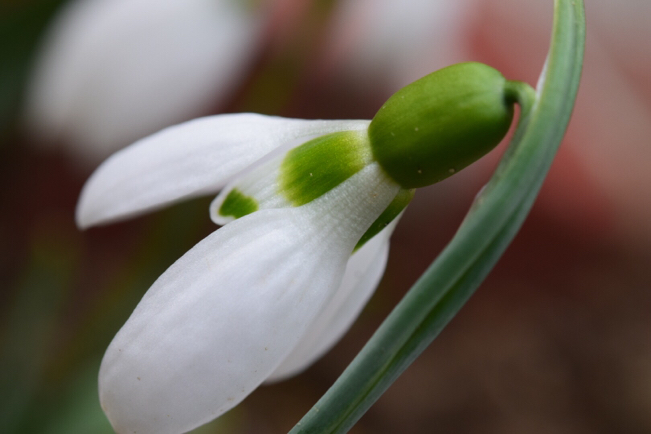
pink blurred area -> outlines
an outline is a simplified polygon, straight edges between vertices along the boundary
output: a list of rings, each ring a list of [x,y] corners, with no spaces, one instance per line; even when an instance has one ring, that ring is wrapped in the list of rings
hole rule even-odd
[[[584,71],[574,114],[564,145],[540,199],[540,205],[577,228],[594,227],[596,236],[614,236],[623,242],[646,248],[651,240],[651,196],[648,191],[651,181],[649,173],[651,120],[651,77],[648,52],[651,33],[649,22],[651,7],[648,2],[632,1],[618,2],[596,1],[586,4],[588,27]],[[472,48],[481,61],[493,64],[506,75],[534,83],[546,50],[551,12],[547,1],[520,2],[496,0],[482,3],[472,27]]]
[[[584,70],[576,106],[566,137],[528,220],[493,272],[456,319],[356,425],[351,433],[651,433],[651,197],[651,3],[645,0],[592,0],[586,5],[588,29]],[[258,47],[227,101],[215,101],[209,115],[224,111],[253,111],[300,118],[371,118],[382,102],[400,87],[430,70],[458,61],[481,61],[501,70],[506,77],[536,84],[549,44],[553,9],[551,0],[439,0],[426,7],[417,0],[393,0],[410,13],[395,14],[391,38],[378,40],[384,29],[373,29],[375,10],[390,2],[281,0],[272,4]],[[172,211],[77,234],[73,221],[75,198],[91,169],[74,165],[64,151],[39,152],[27,138],[15,133],[2,151],[0,278],[11,289],[29,267],[33,246],[43,237],[54,252],[75,250],[77,257],[61,321],[51,330],[56,348],[49,350],[44,385],[55,392],[76,367],[102,352],[92,334],[82,332],[96,318],[116,316],[119,320],[102,322],[102,337],[110,337],[158,272],[214,228],[209,223],[207,201],[177,206]],[[453,178],[418,192],[394,235],[387,273],[371,303],[342,342],[304,374],[277,385],[260,388],[217,424],[200,432],[268,433],[287,432],[330,386],[393,307],[454,234],[474,196],[490,176],[504,148],[504,144],[486,158]],[[4,313],[9,311],[16,289],[1,294]]]

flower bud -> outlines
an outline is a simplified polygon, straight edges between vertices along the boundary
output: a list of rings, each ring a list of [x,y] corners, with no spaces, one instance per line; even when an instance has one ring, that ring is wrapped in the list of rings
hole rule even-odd
[[[369,127],[369,136],[374,157],[391,178],[404,188],[415,188],[427,186],[442,180],[464,168],[490,151],[505,137],[513,117],[513,98],[509,97],[508,83],[499,71],[480,63],[470,62],[449,66],[423,77],[395,93],[376,114]]]

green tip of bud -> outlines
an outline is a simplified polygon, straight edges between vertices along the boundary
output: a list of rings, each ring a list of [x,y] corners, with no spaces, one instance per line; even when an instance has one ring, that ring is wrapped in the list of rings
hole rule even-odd
[[[374,157],[393,180],[404,188],[415,188],[427,186],[442,180],[471,164],[493,149],[505,136],[512,122],[514,100],[508,88],[506,80],[499,71],[480,63],[470,62],[449,66],[428,75],[401,89],[388,100],[376,114],[369,127],[369,137]]]

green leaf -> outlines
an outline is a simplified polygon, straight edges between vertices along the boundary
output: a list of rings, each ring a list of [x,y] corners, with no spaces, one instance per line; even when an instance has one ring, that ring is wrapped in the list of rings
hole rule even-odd
[[[532,95],[526,86],[515,86],[513,90],[523,110],[516,133],[490,182],[477,198],[454,238],[387,318],[360,353],[330,389],[293,429],[291,433],[340,433],[348,431],[355,423],[408,366],[432,341],[460,309],[494,266],[521,226],[536,198],[569,122],[581,74],[585,35],[585,20],[582,0],[555,0],[554,24],[550,51],[537,94]]]

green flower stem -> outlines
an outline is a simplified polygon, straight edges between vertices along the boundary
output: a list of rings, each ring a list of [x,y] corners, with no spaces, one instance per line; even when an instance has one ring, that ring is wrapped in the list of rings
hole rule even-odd
[[[397,306],[337,381],[293,429],[290,433],[342,433],[348,431],[355,423],[408,366],[431,342],[460,309],[494,266],[519,229],[535,200],[568,124],[579,84],[583,58],[585,31],[583,2],[579,0],[555,0],[554,24],[550,51],[537,94],[524,84],[511,81],[511,95],[521,106],[521,115],[517,130],[493,177],[477,198],[454,238]]]

